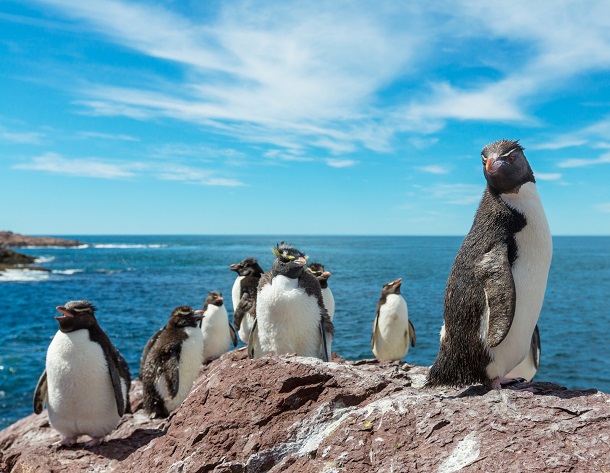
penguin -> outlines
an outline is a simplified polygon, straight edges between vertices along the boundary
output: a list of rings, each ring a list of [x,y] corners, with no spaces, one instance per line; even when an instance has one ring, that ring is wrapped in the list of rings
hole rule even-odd
[[[58,445],[68,447],[75,446],[80,435],[88,435],[92,439],[85,443],[84,447],[93,447],[102,443],[105,436],[117,427],[122,417],[129,409],[129,392],[131,379],[127,363],[99,325],[95,317],[95,307],[89,300],[70,301],[56,308],[62,315],[55,317],[59,324],[59,330],[55,335],[48,348],[45,369],[36,386],[33,403],[34,412],[38,414],[42,411],[46,402],[50,425],[63,436]]]
[[[514,378],[524,380],[528,382],[533,379],[537,372],[539,365],[541,350],[540,338],[538,326],[536,324],[532,338],[529,352],[524,360],[514,368],[507,374],[507,378]]]
[[[178,306],[172,312],[168,322],[162,329],[153,336],[147,345],[148,351],[143,354],[144,360],[141,375],[143,386],[143,397],[144,409],[153,417],[166,417],[173,411],[179,407],[189,393],[203,361],[203,336],[198,324],[202,316],[202,310],[194,311],[190,306]]]
[[[407,304],[401,293],[402,278],[384,284],[378,304],[371,337],[371,349],[376,359],[382,361],[400,361],[408,354],[409,344],[414,347],[417,339],[414,327],[408,317]]]
[[[331,355],[331,345],[334,332],[334,328],[324,304],[319,282],[311,272],[305,270],[307,256],[295,248],[282,242],[272,249],[276,257],[271,269],[262,276],[258,287],[256,317],[255,323],[249,339],[248,351],[250,358],[258,358],[264,354],[280,354],[294,353],[300,356],[315,357],[329,362]]]
[[[232,287],[232,300],[234,312],[233,325],[238,332],[241,340],[247,344],[248,340],[254,321],[256,310],[256,300],[257,290],[260,279],[264,271],[255,258],[250,257],[237,264],[230,265],[230,269],[239,273]]]
[[[438,355],[428,374],[426,386],[462,386],[480,383],[497,390],[508,380],[504,377],[527,356],[543,302],[552,255],[551,234],[532,170],[518,141],[501,140],[483,147],[482,156],[483,173],[487,183],[472,225],[455,258],[446,286],[444,302],[444,321]]]
[[[210,291],[206,299],[202,311],[203,317],[200,321],[200,325],[203,336],[204,363],[219,357],[230,350],[232,342],[234,347],[238,343],[236,331],[229,323],[227,311],[224,305],[221,292],[215,291]]]
[[[327,310],[330,320],[334,322],[335,303],[333,294],[328,285],[328,280],[331,276],[331,273],[325,270],[324,266],[320,263],[316,262],[312,262],[308,267],[309,271],[313,273],[317,278],[321,288],[324,305]]]

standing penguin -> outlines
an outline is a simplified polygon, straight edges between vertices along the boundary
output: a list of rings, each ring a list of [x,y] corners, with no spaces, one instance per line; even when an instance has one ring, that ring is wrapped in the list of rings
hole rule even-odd
[[[332,322],[334,318],[335,306],[334,296],[328,285],[328,279],[331,277],[331,273],[325,270],[324,266],[320,263],[316,262],[312,262],[308,267],[309,271],[316,276],[321,288],[324,305],[328,312],[329,317]]]
[[[483,170],[487,185],[476,213],[472,227],[456,256],[446,287],[444,305],[444,322],[438,356],[427,377],[427,386],[459,386],[480,383],[499,389],[506,375],[526,357],[530,348],[532,337],[542,306],[552,254],[551,235],[533,173],[518,141],[501,140],[484,147],[482,151]]]
[[[62,435],[61,446],[73,446],[80,435],[89,435],[92,439],[84,444],[85,448],[99,445],[107,434],[117,427],[123,415],[129,408],[130,373],[127,363],[98,324],[94,314],[95,308],[88,300],[72,301],[56,308],[62,315],[54,318],[59,322],[59,330],[54,337],[47,351],[46,368],[39,380],[35,392],[33,404],[34,412],[38,415],[42,410],[46,401],[50,425]]]
[[[523,379],[528,382],[532,380],[536,374],[539,366],[541,351],[540,336],[538,327],[536,324],[532,338],[529,352],[528,353],[524,360],[515,367],[507,374],[507,378],[512,378]]]
[[[201,329],[203,336],[204,363],[219,357],[230,350],[232,342],[235,347],[237,344],[237,336],[234,329],[230,324],[228,320],[228,314],[224,304],[222,294],[216,291],[210,291],[207,297],[202,311],[203,317],[200,322]]]
[[[306,256],[298,250],[282,242],[272,249],[276,257],[270,270],[262,276],[258,289],[256,321],[250,337],[248,349],[250,357],[257,358],[267,353],[278,354],[295,353],[300,356],[316,357],[328,361],[331,356],[331,345],[334,329],[323,302],[320,286],[315,276],[310,272],[305,270]]]
[[[203,335],[198,325],[202,311],[194,311],[190,306],[179,306],[174,309],[167,324],[153,336],[152,343],[147,343],[148,351],[144,352],[141,375],[143,386],[143,396],[144,408],[149,414],[159,417],[166,417],[182,403],[189,393],[203,361]]]
[[[255,258],[250,257],[237,264],[233,264],[229,267],[232,271],[236,271],[238,275],[232,287],[232,300],[234,312],[233,325],[238,332],[241,340],[247,344],[254,322],[256,311],[256,304],[257,290],[260,279],[264,271]]]
[[[408,317],[407,304],[401,293],[402,278],[387,283],[383,286],[381,296],[378,302],[371,338],[371,349],[376,359],[382,361],[396,361],[401,360],[408,354],[409,344],[415,347],[416,339],[415,329]]]

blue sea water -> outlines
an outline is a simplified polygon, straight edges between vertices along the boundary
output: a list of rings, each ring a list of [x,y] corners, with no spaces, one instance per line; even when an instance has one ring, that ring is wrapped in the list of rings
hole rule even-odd
[[[187,304],[200,309],[209,290],[223,291],[231,318],[230,292],[235,276],[228,266],[250,256],[256,257],[264,269],[269,269],[273,258],[271,247],[283,238],[270,236],[68,236],[88,244],[82,248],[34,248],[18,250],[39,257],[39,264],[53,272],[8,271],[0,274],[0,429],[32,412],[31,399],[38,378],[44,369],[46,350],[57,329],[55,307],[70,300],[89,299],[97,306],[97,320],[129,363],[133,377],[137,377],[140,354],[148,338],[165,323],[174,307]],[[403,277],[403,291],[417,335],[417,345],[409,351],[407,362],[429,366],[435,359],[442,320],[444,288],[455,255],[462,241],[462,237],[394,237],[292,236],[284,240],[310,255],[310,261],[321,261],[332,274],[329,283],[336,301],[334,352],[350,360],[371,358],[370,337],[377,302],[383,284],[398,277]],[[610,345],[607,340],[610,324],[610,237],[555,237],[554,253],[545,300],[539,323],[542,342],[541,365],[536,379],[554,382],[572,388],[596,388],[610,393]]]

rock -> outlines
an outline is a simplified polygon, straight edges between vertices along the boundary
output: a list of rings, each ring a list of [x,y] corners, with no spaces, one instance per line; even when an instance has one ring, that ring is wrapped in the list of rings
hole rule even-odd
[[[31,246],[44,247],[53,246],[64,247],[81,246],[83,243],[73,240],[50,237],[43,236],[41,237],[28,236],[14,233],[10,231],[0,231],[0,246],[11,247],[24,247]]]
[[[125,418],[106,444],[88,450],[51,448],[47,445],[60,438],[48,425],[46,414],[29,416],[0,432],[0,467],[10,472],[44,471],[187,472],[304,472],[487,471],[602,471],[610,469],[610,395],[593,390],[571,390],[546,382],[522,383],[500,391],[487,391],[480,386],[466,389],[422,389],[427,369],[402,363],[350,362],[335,357],[331,363],[296,356],[266,357],[250,361],[242,350],[227,353],[203,369],[183,405],[167,419],[152,421],[139,410]],[[137,380],[132,389],[132,406],[139,406]]]
[[[31,256],[19,253],[4,247],[0,246],[0,272],[7,269],[14,269],[18,268],[23,269],[43,271],[50,271],[47,269],[30,265],[37,259]]]

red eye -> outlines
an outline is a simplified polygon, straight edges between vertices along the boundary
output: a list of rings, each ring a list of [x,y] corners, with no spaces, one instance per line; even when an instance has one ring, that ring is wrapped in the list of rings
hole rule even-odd
[[[515,157],[511,155],[510,155],[507,160],[512,163],[513,162],[515,161]]]

